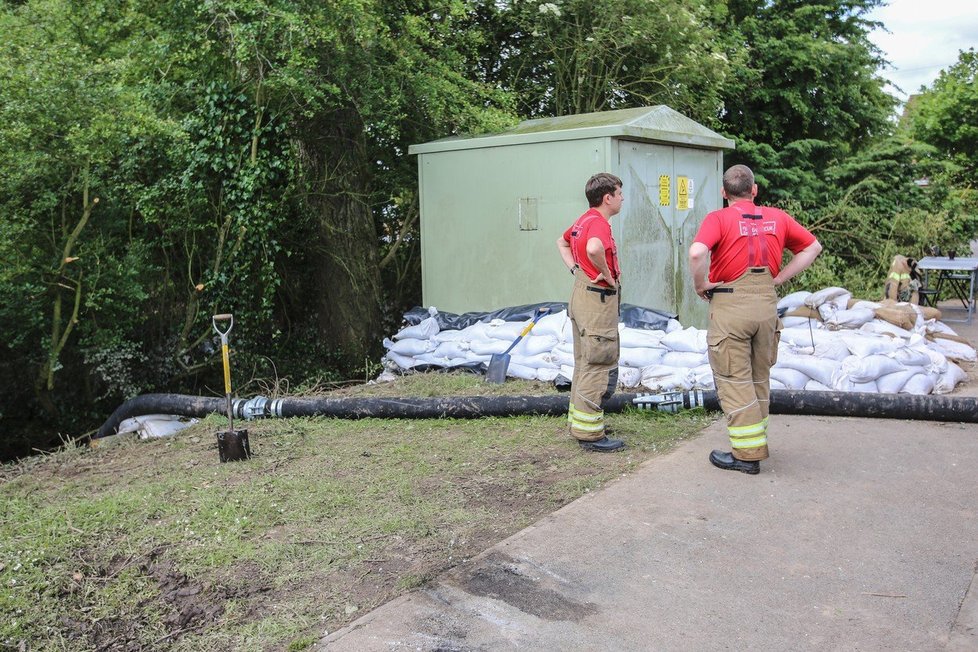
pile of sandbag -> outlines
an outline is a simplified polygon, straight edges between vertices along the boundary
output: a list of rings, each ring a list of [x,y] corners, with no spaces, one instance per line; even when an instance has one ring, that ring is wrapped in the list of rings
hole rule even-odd
[[[772,388],[925,394],[950,392],[968,376],[955,362],[976,360],[976,350],[925,308],[892,302],[855,301],[844,288],[827,288],[817,293],[799,292],[783,297],[778,307],[784,323],[777,363],[772,370]],[[654,392],[714,388],[707,355],[706,331],[682,325],[673,318],[652,323],[630,322],[642,327],[619,324],[620,337],[619,386],[628,389],[642,389]],[[384,343],[388,351],[383,360],[390,371],[427,370],[434,368],[476,367],[489,361],[493,354],[505,352],[527,322],[490,319],[472,322],[462,328],[442,328],[439,323],[449,323],[431,307],[426,318],[404,328]],[[542,317],[528,335],[510,352],[509,377],[550,382],[561,376],[569,380],[573,374],[573,339],[570,322],[565,309]]]

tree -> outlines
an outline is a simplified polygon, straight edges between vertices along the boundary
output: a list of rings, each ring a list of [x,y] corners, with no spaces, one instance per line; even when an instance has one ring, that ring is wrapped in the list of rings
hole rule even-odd
[[[70,3],[52,0],[5,8],[0,16],[0,120],[0,206],[5,218],[0,224],[0,255],[4,269],[0,282],[0,328],[4,333],[5,363],[13,366],[3,390],[11,401],[4,417],[21,416],[33,405],[55,421],[67,418],[57,396],[60,389],[72,396],[87,393],[86,383],[66,383],[62,371],[84,354],[76,347],[79,336],[91,335],[102,326],[134,316],[142,295],[140,277],[151,270],[145,265],[128,266],[139,247],[126,247],[126,209],[107,184],[120,160],[119,154],[136,139],[153,138],[168,132],[168,125],[158,118],[138,90],[127,83],[128,65],[126,60],[102,58],[92,45],[85,21],[73,22]]]
[[[713,25],[723,20],[709,12],[722,13],[722,5],[702,2],[623,0],[595,3],[584,0],[565,0],[561,2],[479,2],[478,20],[491,35],[481,44],[478,75],[487,82],[513,91],[519,102],[519,112],[526,116],[565,115],[664,103],[710,125],[719,111],[719,92],[731,67],[730,58],[737,58]]]
[[[865,18],[868,11],[882,3],[878,0],[821,0],[812,3],[795,0],[737,0],[729,3],[731,30],[737,34],[749,56],[747,66],[737,68],[723,92],[722,129],[738,140],[738,149],[729,160],[753,165],[769,193],[765,198],[781,201],[794,197],[807,204],[816,200],[827,191],[820,171],[890,132],[889,120],[895,101],[883,91],[884,82],[877,73],[884,62],[878,49],[868,40],[868,33],[876,24]]]
[[[978,170],[978,52],[973,48],[959,53],[958,61],[948,69],[941,71],[933,86],[915,97],[908,112],[911,133],[917,138],[938,148],[958,169],[955,177],[970,187]]]

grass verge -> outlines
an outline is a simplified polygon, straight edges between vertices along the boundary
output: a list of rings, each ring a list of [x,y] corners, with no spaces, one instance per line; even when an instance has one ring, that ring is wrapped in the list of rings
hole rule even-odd
[[[583,453],[567,435],[565,418],[524,417],[459,420],[340,420],[324,418],[258,421],[247,424],[254,458],[244,462],[219,464],[214,434],[226,427],[225,420],[213,416],[167,440],[129,441],[110,447],[73,449],[0,467],[0,648],[40,650],[301,650],[383,602],[419,586],[574,499],[627,472],[705,427],[714,417],[698,410],[672,416],[637,411],[608,416],[617,433],[629,443],[625,452],[611,455]],[[425,396],[551,393],[545,384],[514,382],[494,388],[475,376],[432,374],[406,377],[396,383],[349,388],[337,394],[352,396]]]

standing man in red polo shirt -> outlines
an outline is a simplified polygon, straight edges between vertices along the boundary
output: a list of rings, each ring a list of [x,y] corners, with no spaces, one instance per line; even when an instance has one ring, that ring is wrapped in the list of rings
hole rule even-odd
[[[606,437],[602,402],[613,394],[618,382],[620,291],[620,271],[615,243],[612,237],[610,219],[621,211],[623,199],[621,178],[607,173],[598,173],[586,182],[585,192],[590,208],[557,241],[558,250],[565,264],[575,279],[568,311],[572,324],[575,362],[568,417],[571,434],[586,451],[609,452],[621,449],[625,442]]]
[[[689,265],[697,295],[710,303],[710,321],[707,336],[709,358],[721,407],[726,415],[731,452],[714,450],[710,456],[711,463],[719,468],[753,474],[759,473],[760,461],[768,457],[767,434],[770,393],[770,368],[776,363],[781,322],[777,315],[776,288],[810,266],[823,249],[816,238],[783,210],[753,204],[757,189],[752,171],[744,165],[734,165],[724,173],[722,193],[728,204],[727,208],[712,212],[706,216],[689,250]],[[793,253],[791,260],[781,269],[782,253],[786,249]]]

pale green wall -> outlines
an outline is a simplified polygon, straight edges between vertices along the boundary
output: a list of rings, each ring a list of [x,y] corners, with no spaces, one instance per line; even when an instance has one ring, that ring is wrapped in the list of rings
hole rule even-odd
[[[420,155],[423,303],[448,312],[486,311],[508,306],[547,301],[568,301],[572,278],[559,258],[555,240],[587,207],[583,184],[593,173],[610,170],[609,159],[610,138],[600,138],[440,152]],[[520,230],[520,199],[536,200],[537,230]]]

